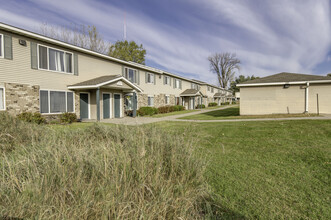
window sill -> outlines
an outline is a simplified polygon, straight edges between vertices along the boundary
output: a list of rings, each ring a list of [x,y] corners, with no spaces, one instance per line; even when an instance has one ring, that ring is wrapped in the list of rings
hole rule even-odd
[[[38,70],[50,72],[54,73],[58,73],[67,75],[71,75],[75,76],[74,73],[70,73],[58,71],[51,70],[38,68]]]

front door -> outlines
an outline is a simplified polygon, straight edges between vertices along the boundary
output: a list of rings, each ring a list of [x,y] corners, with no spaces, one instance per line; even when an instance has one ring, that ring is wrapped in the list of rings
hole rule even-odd
[[[194,109],[194,97],[190,97],[190,109]]]
[[[121,98],[119,94],[114,94],[114,114],[115,118],[120,118],[120,109],[121,111],[120,106]]]
[[[89,117],[89,95],[86,93],[80,93],[80,118],[83,119],[88,119]]]
[[[103,96],[103,118],[105,119],[109,119],[110,117],[110,94],[104,93]]]

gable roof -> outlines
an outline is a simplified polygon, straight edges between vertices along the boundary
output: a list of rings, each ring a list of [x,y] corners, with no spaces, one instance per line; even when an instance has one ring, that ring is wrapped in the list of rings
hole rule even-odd
[[[105,75],[107,76],[103,76],[99,77],[89,80],[78,83],[73,85],[69,85],[68,88],[71,89],[79,89],[98,88],[104,86],[111,83],[116,82],[120,80],[124,81],[127,84],[134,89],[140,92],[142,92],[142,90],[137,86],[132,83],[121,75]]]
[[[180,96],[195,96],[199,95],[203,96],[203,95],[199,90],[193,89],[186,89],[185,91],[180,94]]]
[[[268,85],[273,85],[292,84],[303,84],[309,82],[326,82],[330,81],[331,83],[331,77],[326,76],[312,75],[293,73],[281,72],[283,73],[281,73],[276,74],[265,77],[252,80],[236,85],[239,87],[251,86]]]

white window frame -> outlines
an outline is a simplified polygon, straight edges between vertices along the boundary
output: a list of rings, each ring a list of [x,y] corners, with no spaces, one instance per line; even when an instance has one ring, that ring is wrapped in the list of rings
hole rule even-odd
[[[180,80],[179,79],[175,79],[175,88],[178,89],[180,88]],[[178,85],[177,87],[177,83],[178,81]]]
[[[112,108],[113,105],[112,100],[113,100],[112,93],[108,92],[102,92],[102,106],[103,104],[102,108],[104,105],[103,93],[104,94],[109,94],[110,96],[109,105],[110,103],[110,110],[109,108],[110,114],[109,115],[110,119],[113,118],[112,111],[113,106]],[[102,114],[103,112],[103,108],[102,109]],[[103,118],[103,113],[102,116]]]
[[[170,95],[165,95],[166,99],[165,98],[165,103],[166,105],[170,104]]]
[[[114,104],[115,100],[114,96],[116,95],[120,95],[120,118],[124,117],[123,116],[123,100],[122,93],[113,93],[113,106],[114,118],[115,116],[115,102]]]
[[[154,107],[154,96],[148,96],[148,101],[147,99],[148,102],[148,103],[147,103],[149,107]],[[149,103],[149,99],[149,98],[153,98],[153,102],[151,106]]]
[[[38,70],[42,70],[46,71],[59,73],[71,75],[74,75],[74,54],[71,52],[66,51],[56,48],[51,47],[41,44],[37,44],[37,54]],[[49,69],[49,49],[58,50],[56,51],[64,52],[64,72],[60,71],[52,70]],[[39,46],[46,47],[47,49],[47,69],[40,68],[39,65]],[[71,60],[72,68],[71,66],[72,71],[71,73],[67,72],[66,71],[66,59],[65,57],[66,53],[71,54]]]
[[[5,87],[4,86],[0,86],[0,89],[3,89],[3,107],[5,108],[1,109],[0,110],[1,111],[6,111],[6,98]]]
[[[40,109],[40,92],[43,91],[47,91],[48,93],[48,108],[49,112],[47,113],[41,113],[39,109],[39,111],[42,115],[55,115],[62,114],[67,112],[67,93],[70,92],[74,93],[73,94],[73,112],[68,112],[69,113],[75,113],[75,92],[73,91],[61,90],[45,89],[40,89],[39,92],[39,107]],[[65,98],[66,108],[66,112],[51,113],[50,110],[50,94],[51,90],[53,92],[65,92]],[[90,107],[90,93],[89,95],[89,109]],[[85,92],[80,92],[83,93]],[[86,91],[85,93],[87,93]],[[90,110],[89,111],[90,113]]]
[[[147,72],[147,84],[154,84],[155,80],[155,74]],[[150,75],[150,79],[152,79],[151,76],[153,76],[153,81],[152,82],[148,82],[148,75]]]
[[[88,119],[92,118],[90,116],[91,109],[91,106],[90,101],[91,103],[90,95],[91,97],[90,92],[81,92],[78,94],[88,94]]]
[[[170,85],[170,80],[171,80],[169,76],[163,76],[166,78],[165,83],[165,85]]]
[[[123,77],[132,83],[137,84],[137,82],[132,82],[129,80],[130,79],[125,77],[126,68],[127,70],[128,75],[129,73],[129,69],[131,69],[135,71],[136,75],[137,76],[133,78],[137,80],[135,81],[139,80],[137,79],[138,77],[138,70],[134,68],[128,67],[124,67],[124,76]]]
[[[4,58],[4,35],[0,33],[1,39],[0,43],[1,47],[1,54],[0,58]]]

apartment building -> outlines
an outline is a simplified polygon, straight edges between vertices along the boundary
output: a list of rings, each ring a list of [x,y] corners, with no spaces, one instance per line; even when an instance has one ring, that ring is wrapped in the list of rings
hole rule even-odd
[[[6,111],[14,115],[24,112],[39,112],[46,117],[53,118],[64,112],[75,112],[80,119],[95,119],[120,118],[128,114],[136,115],[136,110],[143,106],[151,106],[158,107],[168,105],[182,105],[189,109],[194,109],[199,104],[207,105],[211,102],[221,103],[232,100],[232,92],[207,83],[183,77],[169,72],[132,62],[128,62],[72,45],[50,38],[5,24],[0,23],[0,111]]]

